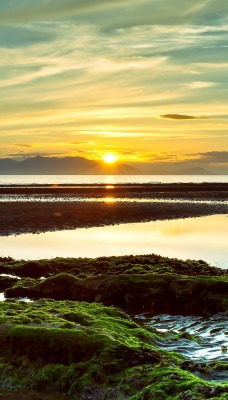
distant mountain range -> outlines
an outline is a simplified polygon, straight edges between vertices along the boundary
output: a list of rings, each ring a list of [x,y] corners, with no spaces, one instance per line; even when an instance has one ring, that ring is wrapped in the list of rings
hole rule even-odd
[[[104,162],[91,160],[81,157],[63,157],[65,158],[49,157],[38,156],[30,158],[21,161],[17,161],[9,158],[0,159],[0,175],[88,175],[115,174],[128,175],[159,174],[198,175],[203,175],[212,174],[211,172],[206,170],[203,168],[192,168],[173,171],[162,171],[144,170],[118,162],[113,164],[105,164]]]
[[[91,160],[81,157],[64,157],[64,158],[35,156],[37,157],[28,158],[22,161],[18,161],[8,158],[0,159],[0,174],[3,175],[52,175],[74,175],[117,174],[144,174],[146,172],[130,166],[121,163],[111,164],[105,164],[104,162]]]

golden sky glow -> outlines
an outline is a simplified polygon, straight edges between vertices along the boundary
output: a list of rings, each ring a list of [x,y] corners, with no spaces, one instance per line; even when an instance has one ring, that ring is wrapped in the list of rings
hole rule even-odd
[[[0,158],[10,157],[18,160],[37,155],[62,157],[67,156],[79,156],[102,161],[104,154],[114,153],[120,162],[138,164],[154,169],[205,167],[217,172],[228,171],[228,58],[227,54],[228,26],[228,14],[227,1],[189,0],[86,0],[13,0],[0,2],[0,50],[1,54],[0,91],[1,96],[0,119]]]

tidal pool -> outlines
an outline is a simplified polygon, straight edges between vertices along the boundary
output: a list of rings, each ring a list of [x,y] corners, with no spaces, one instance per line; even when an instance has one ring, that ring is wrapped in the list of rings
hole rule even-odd
[[[228,268],[228,253],[227,249],[228,237],[228,220],[227,215],[213,215],[213,216],[149,222],[125,224],[92,228],[79,228],[75,230],[68,230],[36,234],[24,234],[16,236],[0,237],[0,256],[10,256],[16,259],[36,259],[60,257],[92,257],[120,255],[135,255],[155,253],[164,256],[186,259],[202,259],[206,261],[211,265],[218,266],[225,269]]]

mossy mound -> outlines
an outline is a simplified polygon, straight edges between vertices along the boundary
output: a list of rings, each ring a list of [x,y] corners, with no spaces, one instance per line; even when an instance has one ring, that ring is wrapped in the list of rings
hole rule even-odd
[[[96,259],[82,258],[75,259],[71,258],[64,259],[58,258],[52,260],[30,261],[18,261],[8,258],[0,258],[0,273],[15,275],[14,282],[12,277],[3,282],[6,298],[22,298],[26,297],[34,299],[45,298],[60,300],[70,300],[92,302],[100,302],[106,305],[114,305],[131,312],[149,311],[153,313],[190,314],[201,314],[223,312],[228,310],[228,301],[225,295],[228,291],[228,278],[227,271],[212,267],[202,260],[196,261],[189,260],[185,261],[163,257],[152,254],[144,256],[102,257]]]
[[[21,277],[35,278],[46,277],[61,273],[68,273],[77,276],[82,274],[88,276],[96,276],[100,274],[111,275],[134,274],[141,274],[154,273],[161,274],[170,273],[193,276],[201,275],[222,276],[228,272],[215,267],[210,266],[202,260],[195,261],[191,260],[184,261],[174,258],[163,257],[155,254],[150,255],[109,257],[100,257],[95,259],[87,258],[57,258],[49,260],[29,261],[17,261],[10,258],[0,258],[0,274],[4,273],[11,274]]]
[[[140,313],[144,311],[148,311],[155,314],[167,313],[171,314],[198,315],[228,311],[228,300],[226,295],[228,292],[228,276],[183,276],[175,274],[158,274],[154,273],[140,274],[122,274],[114,276],[106,275],[101,275],[81,278],[65,273],[61,273],[43,280],[26,279],[20,281],[10,288],[6,289],[5,294],[7,298],[22,298],[26,297],[34,299],[47,298],[59,300],[70,300],[102,303],[106,305],[113,305],[121,308],[129,312]]]
[[[41,300],[31,303],[10,300],[1,303],[1,317],[5,321],[0,326],[0,351],[1,355],[0,370],[0,382],[2,386],[65,392],[81,400],[92,399],[138,399],[188,399],[188,393],[195,399],[225,399],[228,392],[228,385],[215,383],[209,383],[195,376],[198,368],[196,364],[193,375],[193,365],[186,363],[184,358],[180,355],[159,350],[154,344],[157,337],[153,330],[140,327],[135,323],[122,311],[113,307],[106,307],[99,304],[78,302]]]

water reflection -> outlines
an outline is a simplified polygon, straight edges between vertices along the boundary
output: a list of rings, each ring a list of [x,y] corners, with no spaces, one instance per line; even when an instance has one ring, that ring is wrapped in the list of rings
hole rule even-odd
[[[116,198],[112,197],[106,197],[103,199],[105,203],[115,203],[117,201]]]
[[[105,226],[97,228],[82,228],[74,230],[51,232],[40,234],[25,234],[17,236],[0,237],[0,256],[10,256],[17,259],[32,259],[62,257],[98,257],[100,256],[149,254],[154,253],[170,257],[174,257],[184,259],[202,259],[214,265],[220,266],[222,268],[228,268],[228,254],[227,250],[228,236],[228,231],[227,226],[228,220],[226,215],[216,215],[203,217],[163,221],[156,221],[145,223],[140,223],[124,224],[112,226]]]
[[[0,194],[0,202],[37,202],[70,202],[96,202],[100,203],[105,202],[106,197],[97,197],[69,196],[67,195],[63,196],[59,195],[41,194],[28,194],[30,195],[22,194],[9,194],[11,195]],[[126,197],[112,196],[116,202],[137,203],[172,203],[176,204],[178,203],[201,204],[221,204],[228,205],[228,201],[225,199],[221,199],[217,200],[213,199],[209,200],[203,199],[190,199],[192,200],[181,198],[171,198],[167,197],[166,199],[162,198],[141,197]],[[111,190],[111,186],[110,188],[107,190]]]
[[[110,185],[115,184],[119,177],[117,177],[114,175],[106,175],[104,176],[103,177],[103,182],[108,185]],[[102,177],[100,177],[101,179],[102,182]]]
[[[35,184],[79,184],[124,184],[129,183],[133,184],[142,183],[187,183],[191,182],[195,183],[212,182],[228,182],[228,175],[38,175],[0,175],[0,185],[24,184],[28,185]]]

